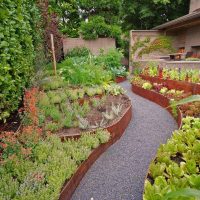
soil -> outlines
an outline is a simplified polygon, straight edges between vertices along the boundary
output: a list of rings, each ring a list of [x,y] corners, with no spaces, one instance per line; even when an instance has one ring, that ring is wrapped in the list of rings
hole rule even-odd
[[[18,129],[20,125],[21,120],[19,114],[17,110],[16,112],[11,115],[6,121],[6,123],[5,123],[2,121],[0,121],[0,132],[6,132],[4,131],[12,132],[10,131],[16,132]]]
[[[170,157],[172,161],[176,162],[179,166],[180,164],[180,163],[184,161],[182,157],[182,154],[178,152],[177,152],[175,156],[172,156]]]
[[[126,95],[119,95],[115,96],[111,95],[108,95],[106,98],[105,102],[98,107],[91,107],[91,111],[86,115],[86,119],[87,119],[90,125],[94,125],[97,123],[99,124],[102,120],[102,113],[107,111],[110,112],[112,104],[116,105],[121,104],[122,106],[122,110],[119,115],[112,120],[108,121],[103,128],[109,126],[119,119],[125,112],[127,108],[131,105],[131,101],[129,99]],[[70,136],[80,134],[89,131],[90,131],[95,129],[91,129],[83,130],[78,127],[74,128],[64,128],[62,129],[58,132],[59,136]]]

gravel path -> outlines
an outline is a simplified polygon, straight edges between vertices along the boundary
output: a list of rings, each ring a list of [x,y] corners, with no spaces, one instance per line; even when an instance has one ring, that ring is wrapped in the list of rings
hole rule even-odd
[[[164,143],[170,136],[173,130],[177,129],[176,123],[169,113],[158,105],[132,93],[130,89],[130,85],[127,81],[121,84],[127,91],[128,96],[131,98],[133,107],[133,117],[126,131],[119,141],[118,141],[113,145],[103,154],[99,158],[88,171],[73,195],[72,200],[142,200],[142,196],[144,180],[150,162],[155,155],[160,143]]]

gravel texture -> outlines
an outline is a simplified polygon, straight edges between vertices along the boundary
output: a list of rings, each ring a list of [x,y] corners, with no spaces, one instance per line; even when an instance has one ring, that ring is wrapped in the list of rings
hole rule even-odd
[[[173,130],[177,129],[177,125],[175,121],[167,111],[156,104],[132,93],[130,84],[127,81],[120,84],[127,90],[127,94],[132,101],[133,109],[133,117],[122,138],[113,145],[104,153],[98,159],[88,171],[73,195],[72,200],[142,200],[142,197],[144,181],[150,162],[153,159],[160,144],[165,142],[170,137]]]

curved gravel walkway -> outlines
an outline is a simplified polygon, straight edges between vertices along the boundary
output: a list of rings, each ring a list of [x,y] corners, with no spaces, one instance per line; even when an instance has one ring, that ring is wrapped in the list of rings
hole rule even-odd
[[[150,162],[155,155],[160,143],[164,143],[170,136],[173,130],[177,129],[177,124],[167,111],[159,106],[141,97],[136,95],[131,92],[130,84],[127,81],[121,84],[127,91],[128,96],[131,98],[133,107],[133,118],[121,139],[113,145],[103,154],[99,158],[88,171],[73,195],[72,200],[142,200],[142,196],[144,180]]]

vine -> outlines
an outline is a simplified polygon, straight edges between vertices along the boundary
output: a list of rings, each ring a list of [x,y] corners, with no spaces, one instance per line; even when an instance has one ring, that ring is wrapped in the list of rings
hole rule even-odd
[[[155,40],[151,42],[146,46],[144,46],[144,48],[139,51],[138,55],[140,58],[145,54],[149,54],[156,51],[167,52],[165,51],[169,52],[173,52],[174,50],[172,46],[172,39],[170,37],[164,36],[159,36],[159,37],[155,39]]]

